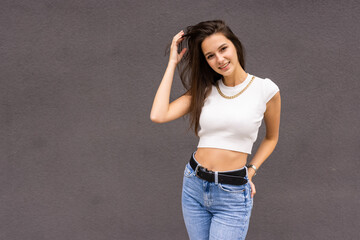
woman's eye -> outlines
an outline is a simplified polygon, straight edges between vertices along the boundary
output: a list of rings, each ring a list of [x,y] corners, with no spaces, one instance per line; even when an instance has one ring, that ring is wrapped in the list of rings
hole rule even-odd
[[[208,59],[212,58],[214,56],[212,55],[208,55],[207,58]]]
[[[224,51],[227,47],[224,47],[220,50]]]

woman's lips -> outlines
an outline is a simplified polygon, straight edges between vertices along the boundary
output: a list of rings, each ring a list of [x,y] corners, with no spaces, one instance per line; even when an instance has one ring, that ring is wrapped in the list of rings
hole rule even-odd
[[[222,70],[226,70],[227,69],[230,62],[229,62],[224,65],[220,67],[218,67]]]

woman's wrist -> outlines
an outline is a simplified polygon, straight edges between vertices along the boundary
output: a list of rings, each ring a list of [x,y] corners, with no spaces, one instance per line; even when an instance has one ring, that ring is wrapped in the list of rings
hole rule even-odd
[[[168,65],[168,66],[175,67],[177,66],[177,62],[174,60],[169,60]]]
[[[248,177],[251,182],[252,180],[252,179],[255,174],[255,170],[252,168],[248,168]]]

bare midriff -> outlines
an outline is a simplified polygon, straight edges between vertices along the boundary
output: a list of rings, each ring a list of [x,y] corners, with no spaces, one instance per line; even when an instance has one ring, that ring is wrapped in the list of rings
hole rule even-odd
[[[215,148],[197,148],[195,155],[196,161],[209,170],[216,171],[228,171],[242,168],[246,165],[248,153],[240,152],[230,150]]]

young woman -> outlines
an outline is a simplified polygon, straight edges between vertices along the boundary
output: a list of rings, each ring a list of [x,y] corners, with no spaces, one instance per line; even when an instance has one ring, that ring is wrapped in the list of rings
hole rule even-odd
[[[168,65],[160,85],[155,96],[150,117],[153,122],[162,123],[171,121],[187,114],[190,116],[190,123],[199,139],[197,150],[192,153],[190,161],[185,165],[182,194],[182,209],[184,220],[189,237],[196,240],[209,239],[245,239],[248,229],[253,202],[253,198],[256,192],[253,180],[257,170],[273,151],[278,141],[280,120],[281,100],[278,86],[268,78],[260,78],[245,71],[244,51],[240,41],[223,21],[216,20],[202,22],[186,28],[186,33],[181,31],[173,37]],[[182,82],[187,91],[177,99],[169,103],[170,92],[175,69],[178,65]],[[255,141],[263,118],[266,125],[266,134],[252,160],[247,165],[247,157],[250,152]],[[180,50],[184,42],[188,46]]]

